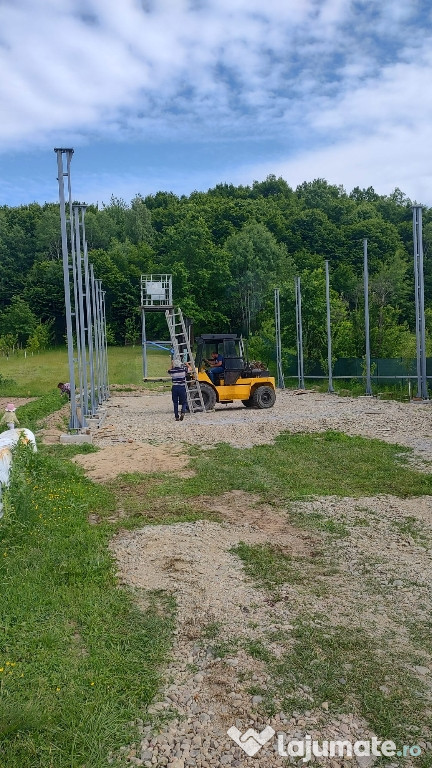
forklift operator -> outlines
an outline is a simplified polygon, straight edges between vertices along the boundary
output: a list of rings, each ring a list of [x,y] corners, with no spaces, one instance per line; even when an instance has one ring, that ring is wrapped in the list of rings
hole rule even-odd
[[[210,368],[208,375],[214,385],[218,383],[217,379],[223,374],[224,370],[224,360],[223,356],[215,351],[211,352],[212,360],[208,361]]]

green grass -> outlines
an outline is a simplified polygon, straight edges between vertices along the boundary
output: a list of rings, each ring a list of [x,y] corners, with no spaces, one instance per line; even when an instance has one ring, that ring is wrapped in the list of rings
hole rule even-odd
[[[118,588],[112,560],[107,545],[111,534],[105,525],[89,526],[87,516],[103,509],[115,509],[115,500],[110,491],[87,480],[81,470],[63,457],[56,457],[44,451],[33,455],[20,448],[14,459],[12,485],[7,497],[6,514],[0,525],[0,576],[2,587],[2,605],[0,629],[0,733],[2,737],[0,764],[3,768],[74,768],[105,768],[107,752],[133,740],[129,721],[144,713],[160,682],[159,670],[170,645],[173,626],[173,604],[164,595],[154,595],[145,613],[138,610],[130,592]]]
[[[8,381],[0,384],[0,396],[21,397],[44,395],[55,390],[59,381],[69,381],[68,358],[66,348],[58,348],[25,357],[23,351],[8,358],[0,356],[0,375]],[[108,358],[109,380],[120,385],[126,385],[138,386],[142,384],[142,354],[141,347],[108,347]],[[148,351],[148,375],[152,377],[165,376],[170,363],[169,353],[161,350]]]
[[[267,638],[288,650],[276,658],[264,640],[242,641],[247,654],[266,663],[270,681],[265,691],[251,691],[265,695],[262,707],[270,717],[280,710],[289,713],[294,711],[303,712],[320,707],[326,702],[331,716],[353,712],[365,719],[374,732],[382,739],[393,739],[398,746],[418,741],[416,728],[420,728],[422,739],[430,723],[426,713],[428,701],[426,685],[409,669],[416,664],[421,664],[421,657],[414,648],[403,653],[395,649],[391,633],[377,640],[373,634],[373,627],[348,626],[338,626],[325,615],[309,613],[306,609],[293,619],[293,628],[289,633],[279,630]],[[306,606],[308,602],[308,592],[314,594],[317,583],[326,575],[331,575],[331,570],[323,568],[323,559],[314,557],[292,558],[269,545],[251,546],[241,543],[232,550],[242,559],[246,573],[261,588],[265,589],[275,601],[284,597],[277,590],[285,584],[293,584],[301,588]],[[425,639],[430,637],[431,622],[425,622],[420,626],[407,623],[415,647],[422,653],[432,647]],[[429,765],[431,756],[426,753],[417,763],[424,768]],[[303,686],[310,692],[312,700],[304,695]]]
[[[341,433],[331,431],[325,433],[308,435],[283,433],[278,436],[273,445],[261,445],[239,450],[226,444],[219,444],[215,450],[205,451],[192,450],[191,466],[197,473],[194,477],[173,483],[171,479],[156,485],[152,491],[155,497],[177,495],[187,498],[210,492],[220,494],[234,489],[263,494],[266,500],[279,504],[289,501],[309,498],[320,495],[359,496],[389,493],[402,497],[430,494],[432,490],[432,476],[420,473],[401,463],[401,455],[409,455],[410,451],[399,446],[359,437],[349,437]],[[344,525],[329,524],[311,515],[311,526],[323,529],[334,527],[339,535],[344,535]]]
[[[410,743],[410,725],[425,725],[420,704],[425,687],[406,667],[402,660],[395,657],[390,641],[385,649],[377,643],[369,633],[360,627],[329,626],[325,616],[311,618],[305,613],[304,617],[296,621],[292,635],[294,644],[281,660],[272,659],[270,667],[285,709],[299,706],[293,695],[299,685],[310,686],[314,700],[318,706],[327,701],[332,712],[352,711],[353,706],[381,738],[393,739],[397,743]],[[305,702],[306,710],[311,708],[310,702]],[[318,619],[323,626],[318,627]]]

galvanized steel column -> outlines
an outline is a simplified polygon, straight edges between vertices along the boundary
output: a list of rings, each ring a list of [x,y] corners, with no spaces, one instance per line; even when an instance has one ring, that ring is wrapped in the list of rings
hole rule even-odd
[[[331,326],[330,288],[329,277],[329,262],[327,259],[325,263],[326,291],[326,301],[327,323],[327,336],[328,358],[328,393],[334,393],[332,373],[332,349]]]
[[[62,251],[65,304],[66,330],[69,372],[69,380],[71,392],[70,397],[70,407],[69,430],[78,429],[80,425],[77,415],[75,391],[75,377],[74,354],[71,295],[69,269],[70,271],[66,218],[64,183],[63,153],[66,153],[67,159],[67,172],[69,172],[70,166],[70,160],[73,153],[73,149],[66,149],[56,148],[58,173],[60,212]]]
[[[372,395],[371,378],[370,346],[369,308],[368,272],[368,264],[367,241],[366,237],[363,241],[364,263],[364,295],[365,317],[365,345],[366,381],[366,395]]]
[[[427,377],[426,364],[426,341],[425,322],[424,299],[424,279],[423,256],[422,229],[422,206],[413,206],[413,232],[414,254],[415,296],[416,320],[416,340],[417,362],[417,397],[428,399]]]
[[[303,353],[302,326],[301,290],[301,281],[298,275],[295,279],[296,305],[296,317],[297,339],[298,372],[298,380],[299,388],[305,389],[304,378]]]
[[[281,338],[280,321],[280,302],[279,289],[275,289],[274,293],[275,311],[275,324],[276,346],[277,383],[278,388],[284,389],[285,387],[282,363]]]

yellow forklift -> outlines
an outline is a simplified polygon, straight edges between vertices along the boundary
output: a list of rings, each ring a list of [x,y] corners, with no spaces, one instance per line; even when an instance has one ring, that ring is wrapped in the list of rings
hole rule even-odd
[[[267,409],[273,407],[276,398],[274,377],[270,376],[269,371],[260,369],[247,362],[242,338],[234,334],[203,334],[196,338],[197,351],[195,361],[195,366],[202,394],[204,405],[206,411],[212,410],[217,403],[226,404],[239,399],[247,408]],[[219,374],[217,368],[213,368],[214,384],[209,375],[210,363],[209,359],[213,351],[222,356],[223,365]]]

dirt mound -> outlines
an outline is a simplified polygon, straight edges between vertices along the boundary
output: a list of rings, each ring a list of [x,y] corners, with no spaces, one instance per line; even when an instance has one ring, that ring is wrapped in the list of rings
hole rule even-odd
[[[91,479],[100,482],[104,482],[125,473],[140,473],[145,474],[161,472],[177,472],[184,471],[188,464],[190,458],[183,453],[180,446],[176,447],[156,446],[149,444],[144,445],[132,442],[127,444],[111,445],[103,448],[96,453],[78,455],[73,458],[74,462],[80,464]]]
[[[310,544],[305,536],[300,536],[298,530],[289,524],[283,511],[262,502],[257,494],[253,494],[238,490],[234,490],[223,494],[215,498],[210,496],[202,496],[197,498],[194,503],[198,509],[213,512],[225,521],[238,526],[246,526],[263,534],[269,541],[288,552],[297,555],[306,554],[310,548]]]

